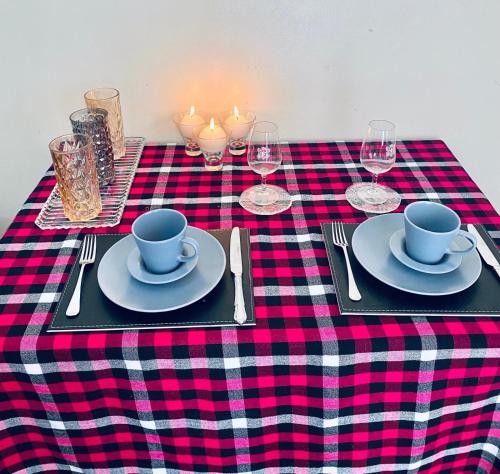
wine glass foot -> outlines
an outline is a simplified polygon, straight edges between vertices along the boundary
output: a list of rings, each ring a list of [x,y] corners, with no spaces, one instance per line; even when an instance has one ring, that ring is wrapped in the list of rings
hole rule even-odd
[[[255,189],[258,188],[262,188],[262,184],[245,190],[240,196],[239,203],[242,207],[253,214],[262,215],[272,215],[280,213],[290,208],[292,202],[290,196],[286,190],[277,186],[271,185],[265,185],[266,192],[270,197],[264,198],[262,193],[262,189]]]
[[[278,200],[278,193],[273,186],[256,185],[258,186],[254,186],[248,190],[249,198],[255,205],[260,206],[268,206],[274,203]]]
[[[401,202],[401,197],[397,192],[390,188],[376,184],[368,183],[356,183],[348,188],[345,193],[347,201],[355,208],[370,213],[374,213],[379,214],[391,212],[398,208]]]

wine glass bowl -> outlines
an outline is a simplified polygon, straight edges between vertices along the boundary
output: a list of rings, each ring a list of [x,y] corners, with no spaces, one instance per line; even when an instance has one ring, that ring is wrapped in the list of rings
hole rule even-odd
[[[396,143],[395,126],[392,122],[385,120],[372,120],[369,124],[367,134],[362,144],[360,152],[360,160],[363,167],[373,175],[372,183],[357,183],[353,185],[346,190],[346,198],[353,207],[367,212],[378,213],[391,212],[399,206],[401,199],[398,193],[388,187],[379,185],[377,182],[379,175],[388,171],[394,166],[396,158]]]

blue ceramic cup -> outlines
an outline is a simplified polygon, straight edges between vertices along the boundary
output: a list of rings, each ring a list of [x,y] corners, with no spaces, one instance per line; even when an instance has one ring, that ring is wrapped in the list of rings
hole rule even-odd
[[[419,201],[406,206],[404,213],[405,235],[406,250],[409,256],[415,260],[427,264],[436,264],[447,254],[467,254],[476,247],[476,239],[474,235],[460,229],[460,218],[453,210],[441,204],[428,201]],[[455,250],[450,249],[450,245],[457,236],[467,240],[469,244],[465,249]]]
[[[158,274],[163,274],[171,272],[181,263],[190,260],[196,256],[199,250],[198,243],[192,238],[185,237],[187,226],[187,220],[183,214],[173,209],[157,209],[145,213],[138,217],[134,222],[132,226],[132,234],[140,253],[145,266],[150,272]],[[183,255],[183,244],[186,244],[193,248],[193,253],[187,256]]]

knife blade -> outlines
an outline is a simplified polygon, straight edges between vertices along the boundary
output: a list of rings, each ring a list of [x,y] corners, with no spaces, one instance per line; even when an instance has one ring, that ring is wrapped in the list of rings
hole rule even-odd
[[[495,257],[493,253],[487,245],[483,238],[472,224],[467,224],[467,229],[476,237],[477,241],[477,249],[479,253],[487,265],[491,266],[496,272],[500,278],[500,263]]]
[[[239,227],[234,227],[231,233],[230,246],[230,267],[231,271],[234,275],[235,287],[235,294],[234,307],[235,305],[234,320],[240,325],[246,322],[247,318],[242,287],[242,273],[243,271],[241,249],[240,232]]]

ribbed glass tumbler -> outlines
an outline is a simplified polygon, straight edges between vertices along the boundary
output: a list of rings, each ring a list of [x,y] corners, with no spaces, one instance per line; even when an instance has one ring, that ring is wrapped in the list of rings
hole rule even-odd
[[[90,136],[94,145],[95,159],[98,180],[100,186],[105,186],[112,183],[114,179],[113,149],[110,135],[107,123],[108,114],[106,110],[102,109],[90,109],[86,108],[73,112],[70,116],[70,120],[72,125],[73,133],[82,133]]]
[[[63,206],[65,216],[72,221],[86,221],[94,218],[101,212],[102,207],[96,170],[93,144],[90,136],[82,134],[70,134],[53,139],[49,144],[49,149],[51,153],[59,192]]]
[[[85,102],[88,108],[93,109],[99,108],[108,111],[108,125],[113,146],[114,159],[118,159],[125,155],[125,141],[119,91],[113,88],[98,88],[87,91],[84,95]]]

